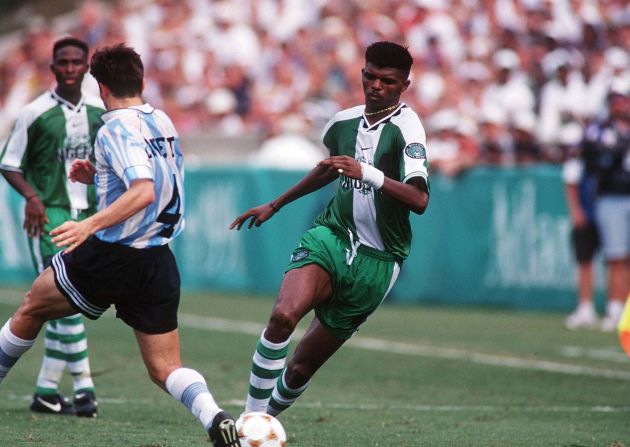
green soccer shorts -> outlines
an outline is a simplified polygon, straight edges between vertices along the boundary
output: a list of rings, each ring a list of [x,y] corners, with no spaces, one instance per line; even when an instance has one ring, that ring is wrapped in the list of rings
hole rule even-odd
[[[44,233],[34,238],[28,237],[28,243],[32,261],[35,269],[37,273],[42,272],[49,264],[53,256],[62,249],[53,243],[50,231],[65,222],[71,220],[75,220],[79,221],[93,214],[95,210],[80,210],[76,219],[73,219],[72,214],[70,209],[57,207],[46,207],[46,214],[49,222],[44,225]]]
[[[294,250],[286,272],[313,263],[319,265],[330,274],[333,292],[331,299],[315,308],[315,313],[320,322],[335,336],[343,340],[349,339],[376,309],[384,299],[396,280],[401,266],[393,255],[364,246],[359,246],[355,257],[351,257],[352,251],[349,239],[339,237],[330,228],[323,226],[316,226],[307,231],[301,238],[299,247]]]

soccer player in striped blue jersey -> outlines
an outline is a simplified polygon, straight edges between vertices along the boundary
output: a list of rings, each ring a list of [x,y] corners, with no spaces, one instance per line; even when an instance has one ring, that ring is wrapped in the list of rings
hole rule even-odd
[[[58,39],[53,45],[51,69],[57,81],[55,88],[42,94],[22,110],[6,143],[0,154],[0,170],[5,178],[26,200],[24,226],[27,233],[31,257],[37,273],[41,273],[50,263],[53,255],[60,250],[51,240],[50,230],[70,219],[80,220],[94,213],[96,208],[94,187],[68,181],[67,174],[72,162],[78,158],[93,159],[93,146],[96,133],[102,124],[101,116],[104,111],[101,99],[84,96],[81,91],[81,84],[88,67],[88,47],[86,43],[73,37]],[[97,416],[97,406],[91,374],[83,318],[79,314],[47,322],[44,341],[45,351],[31,407],[32,412],[67,414],[90,417]],[[73,378],[74,406],[59,391],[59,383],[67,366]]]
[[[324,128],[322,139],[331,156],[321,162],[297,184],[271,202],[248,210],[236,219],[229,227],[239,229],[247,222],[249,227],[258,226],[273,216],[283,206],[340,178],[336,194],[325,210],[315,219],[314,226],[303,235],[299,245],[293,252],[269,321],[258,342],[254,353],[245,412],[262,411],[275,416],[289,407],[306,389],[313,375],[359,328],[384,299],[396,281],[403,260],[408,256],[411,242],[410,211],[422,215],[429,203],[428,162],[426,158],[426,136],[418,116],[399,99],[409,85],[409,73],[413,61],[407,49],[392,42],[376,42],[367,48],[362,76],[365,104],[338,112]],[[290,338],[298,322],[312,309],[315,315],[306,333],[299,342],[290,360],[286,363]]]
[[[53,257],[52,265],[38,276],[20,307],[0,331],[0,381],[32,343],[45,321],[78,312],[94,320],[112,305],[116,306],[116,315],[133,329],[151,380],[186,406],[202,423],[215,447],[240,447],[234,419],[217,405],[201,373],[181,365],[177,313],[180,295],[180,279],[177,264],[167,244],[183,231],[185,210],[183,157],[177,132],[167,115],[142,101],[144,67],[139,55],[132,49],[121,44],[96,51],[91,60],[91,72],[98,82],[101,97],[108,111],[102,117],[105,123],[96,136],[94,165],[88,160],[75,160],[69,172],[70,179],[86,184],[95,183],[98,200],[98,212],[80,222],[68,221],[51,231],[54,243],[67,248]]]

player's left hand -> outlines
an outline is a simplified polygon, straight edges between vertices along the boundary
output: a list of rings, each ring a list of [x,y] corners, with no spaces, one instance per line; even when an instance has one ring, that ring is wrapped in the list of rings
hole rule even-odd
[[[353,158],[348,156],[333,156],[320,161],[317,165],[327,167],[327,168],[345,176],[359,180],[362,180],[362,172],[360,163]]]
[[[247,211],[235,219],[229,227],[229,229],[235,229],[240,230],[244,223],[249,219],[249,223],[247,227],[250,230],[254,225],[257,227],[267,220],[272,217],[272,216],[277,210],[269,203],[251,209]]]
[[[62,247],[67,246],[63,253],[68,253],[72,251],[87,239],[91,234],[84,222],[68,221],[62,224],[51,231],[52,241],[58,247]]]

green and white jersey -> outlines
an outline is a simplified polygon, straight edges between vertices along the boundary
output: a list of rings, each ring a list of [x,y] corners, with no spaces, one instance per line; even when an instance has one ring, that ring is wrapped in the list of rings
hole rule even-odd
[[[429,190],[428,165],[426,154],[426,135],[418,115],[403,103],[393,113],[370,126],[363,113],[366,106],[359,106],[338,112],[325,127],[322,134],[323,143],[329,149],[331,156],[345,155],[374,166],[384,172],[385,176],[397,181],[406,182],[415,177],[422,177]],[[315,225],[326,225],[338,234],[351,236],[351,243],[357,241],[366,246],[389,253],[401,260],[408,257],[412,235],[409,220],[409,210],[403,207],[396,199],[373,189],[362,181],[341,176],[338,189],[335,196],[324,211],[315,219]]]
[[[92,185],[88,186],[78,182],[74,183],[67,179],[67,172],[74,159],[94,159],[93,147],[96,133],[102,124],[101,116],[105,111],[100,99],[83,97],[76,106],[62,98],[53,91],[48,91],[38,97],[22,110],[7,141],[0,154],[0,169],[22,172],[26,180],[36,191],[46,207],[58,207],[81,210],[95,207],[96,203],[95,191]]]

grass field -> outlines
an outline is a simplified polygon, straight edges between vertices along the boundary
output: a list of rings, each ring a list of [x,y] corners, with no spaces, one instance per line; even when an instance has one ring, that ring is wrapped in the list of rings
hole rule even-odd
[[[318,373],[308,390],[296,404],[280,417],[289,437],[289,446],[303,447],[440,446],[585,446],[630,447],[630,362],[618,346],[616,336],[595,331],[570,332],[563,328],[561,314],[462,308],[394,306],[383,306],[356,336]],[[178,403],[152,385],[147,378],[131,331],[108,312],[98,322],[87,322],[92,366],[100,402],[98,419],[33,415],[28,409],[42,353],[42,340],[18,362],[0,388],[0,446],[128,446],[141,447],[210,445],[197,421]],[[234,414],[240,414],[246,390],[252,350],[272,304],[271,299],[203,294],[185,294],[179,311],[184,364],[202,371],[219,403]],[[0,325],[13,312],[23,292],[0,288]],[[62,386],[65,392],[71,391],[67,377]]]

